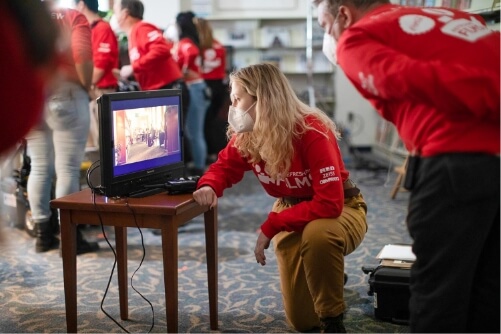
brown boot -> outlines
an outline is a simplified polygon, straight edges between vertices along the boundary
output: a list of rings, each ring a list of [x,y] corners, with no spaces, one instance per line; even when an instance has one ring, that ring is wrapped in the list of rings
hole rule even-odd
[[[77,239],[76,237],[77,243],[76,254],[78,255],[87,253],[91,252],[95,252],[99,250],[100,248],[98,243],[96,242],[90,242],[84,239],[83,235],[80,229],[80,227],[77,227]]]
[[[321,333],[346,333],[346,331],[343,320],[343,314],[341,314],[335,317],[331,317],[321,318]]]
[[[59,246],[59,239],[54,236],[54,232],[52,224],[48,221],[36,223],[35,224],[36,239],[35,246],[35,250],[37,253],[46,252],[52,249],[57,249]]]

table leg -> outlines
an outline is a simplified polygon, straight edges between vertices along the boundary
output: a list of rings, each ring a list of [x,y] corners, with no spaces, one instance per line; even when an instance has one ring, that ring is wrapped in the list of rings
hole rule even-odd
[[[210,326],[211,330],[218,330],[218,241],[217,218],[217,207],[214,208],[204,213],[205,232],[206,250],[208,281],[209,306],[210,318]]]
[[[61,249],[63,268],[64,289],[65,297],[67,333],[77,333],[77,275],[76,270],[77,266],[76,253],[76,225],[72,223],[70,211],[66,210],[60,210]]]
[[[122,320],[128,320],[128,281],[127,254],[127,228],[115,226],[115,230],[117,261],[118,285],[119,293],[120,315]]]
[[[162,229],[162,239],[163,261],[164,277],[165,299],[166,307],[167,329],[168,333],[178,333],[178,236],[177,225],[169,218]]]

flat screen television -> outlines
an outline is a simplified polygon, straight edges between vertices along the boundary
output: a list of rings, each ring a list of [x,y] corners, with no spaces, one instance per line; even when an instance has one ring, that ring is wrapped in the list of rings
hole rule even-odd
[[[148,188],[153,184],[165,183],[169,180],[184,177],[184,157],[182,103],[181,90],[177,89],[164,89],[162,90],[123,92],[104,94],[97,100],[99,113],[100,171],[101,183],[100,192],[109,197],[142,197],[163,190]]]

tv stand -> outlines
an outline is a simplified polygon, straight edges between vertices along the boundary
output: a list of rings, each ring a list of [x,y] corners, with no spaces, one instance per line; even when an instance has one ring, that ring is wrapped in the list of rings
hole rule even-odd
[[[77,300],[77,275],[76,230],[78,224],[89,224],[99,226],[113,227],[115,231],[116,254],[118,281],[118,304],[121,320],[129,319],[128,299],[127,228],[148,228],[161,230],[161,241],[162,261],[159,267],[163,269],[163,280],[165,295],[165,316],[163,320],[167,319],[167,333],[178,333],[179,297],[180,286],[178,275],[179,256],[178,243],[178,228],[200,215],[204,216],[205,237],[205,253],[206,257],[209,307],[209,316],[198,315],[201,319],[209,317],[210,330],[218,331],[218,250],[217,207],[201,206],[196,203],[191,195],[164,196],[160,194],[141,199],[114,199],[98,195],[93,198],[90,188],[51,201],[51,208],[60,210],[61,240],[61,251],[64,279],[64,300],[66,308],[66,333],[77,333]],[[78,266],[79,270],[84,268]]]

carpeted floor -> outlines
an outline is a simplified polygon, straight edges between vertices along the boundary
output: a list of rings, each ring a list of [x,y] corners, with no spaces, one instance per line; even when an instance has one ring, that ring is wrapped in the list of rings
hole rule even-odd
[[[263,267],[256,263],[253,252],[258,229],[270,210],[273,199],[265,194],[253,175],[248,174],[240,184],[227,191],[219,203],[219,294],[218,298],[219,316],[219,332],[232,333],[271,333],[294,332],[286,323],[282,305],[276,261],[272,250],[267,251],[267,265]],[[8,226],[3,232],[4,240],[0,247],[0,332],[53,333],[66,331],[62,267],[58,249],[41,255],[34,252],[34,239],[25,232]],[[368,217],[369,231],[360,247],[346,258],[346,272],[350,275],[344,291],[348,309],[345,316],[345,324],[348,332],[400,333],[409,332],[409,327],[381,321],[374,318],[373,297],[368,295],[368,277],[361,270],[361,266],[376,263],[375,256],[386,243],[411,243],[404,223],[409,193],[399,193],[394,201],[389,196],[395,175],[386,171],[353,170],[352,178],[361,188],[369,206]],[[140,232],[136,229],[128,228],[129,257],[129,275],[136,271],[129,291],[130,321],[120,321],[116,272],[104,302],[104,309],[129,332],[148,332],[153,324],[152,332],[166,332],[166,325],[160,238],[149,230],[142,230],[146,252],[144,261],[138,269],[143,252]],[[198,217],[179,230],[179,332],[210,332],[207,290],[203,221]],[[124,332],[101,311],[100,307],[113,265],[113,253],[104,239],[100,228],[88,227],[84,231],[88,238],[97,239],[101,247],[99,252],[78,256],[78,331],[83,332]],[[133,288],[137,289],[152,305],[151,307]],[[113,246],[113,234],[110,229],[107,234]]]

